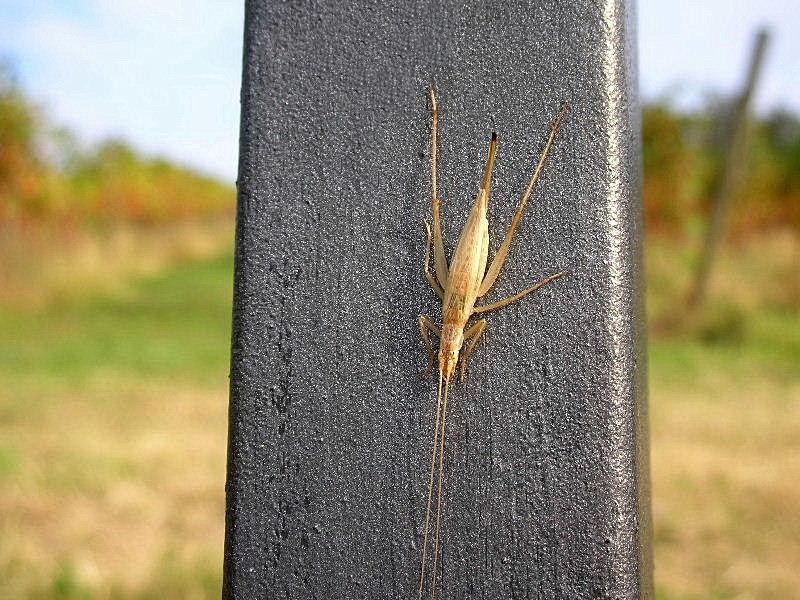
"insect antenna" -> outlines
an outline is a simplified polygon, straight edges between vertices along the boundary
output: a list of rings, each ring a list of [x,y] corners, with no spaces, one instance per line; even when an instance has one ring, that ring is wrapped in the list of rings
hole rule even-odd
[[[426,515],[424,530],[424,536],[421,563],[421,570],[419,586],[419,600],[422,600],[424,591],[428,541],[428,537],[430,526],[430,521],[435,470],[438,447],[437,443],[439,433],[442,402],[442,386],[443,378],[440,370],[437,397],[437,406],[434,438],[433,443],[429,484]]]
[[[449,380],[445,380],[444,386],[444,398],[442,404],[441,429],[441,436],[439,442],[439,457],[438,488],[437,513],[435,533],[434,560],[431,590],[431,599],[435,600],[436,594],[436,586],[437,564],[439,556],[440,536],[440,529],[442,506],[443,472],[447,407],[449,384]]]

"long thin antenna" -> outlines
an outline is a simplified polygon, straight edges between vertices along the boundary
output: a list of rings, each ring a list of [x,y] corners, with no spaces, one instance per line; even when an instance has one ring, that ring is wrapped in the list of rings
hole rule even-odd
[[[442,384],[443,378],[440,370],[437,398],[437,407],[434,438],[432,452],[431,466],[428,495],[426,516],[424,530],[424,537],[421,564],[421,570],[419,588],[419,600],[422,600],[424,591],[426,559],[428,543],[428,536],[430,525],[430,520],[435,467],[438,447],[437,445],[440,423],[442,400]]]
[[[442,507],[443,471],[445,440],[447,407],[449,384],[449,380],[445,380],[445,387],[444,398],[442,406],[442,415],[441,420],[442,424],[439,451],[438,495],[437,506],[437,513],[435,535],[434,557],[433,574],[431,590],[431,600],[435,600],[436,594],[436,585],[437,565],[439,553],[440,537],[440,527]]]

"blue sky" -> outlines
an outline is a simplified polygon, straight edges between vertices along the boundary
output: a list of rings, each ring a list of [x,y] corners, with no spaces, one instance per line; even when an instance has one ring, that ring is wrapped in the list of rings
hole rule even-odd
[[[236,0],[0,0],[0,57],[10,60],[27,92],[44,107],[52,122],[69,127],[87,144],[109,136],[124,137],[146,153],[159,154],[230,181],[236,179],[243,3]],[[682,105],[692,106],[706,91],[730,92],[738,86],[756,27],[766,23],[774,34],[756,104],[761,112],[782,104],[800,113],[800,10],[794,0],[725,1],[721,0],[642,0],[638,4],[640,81],[642,96],[646,99],[669,93]]]

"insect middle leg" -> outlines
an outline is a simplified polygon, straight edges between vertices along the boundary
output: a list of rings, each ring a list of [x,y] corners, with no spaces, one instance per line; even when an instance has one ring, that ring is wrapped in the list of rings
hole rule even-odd
[[[435,361],[435,355],[429,335],[428,336],[429,331],[436,335],[437,337],[441,337],[441,329],[436,326],[428,317],[421,315],[419,318],[419,326],[421,336],[425,344],[428,355],[428,365],[422,377],[427,377],[432,372]]]
[[[563,271],[549,277],[548,277],[527,289],[515,295],[493,303],[481,306],[474,307],[473,314],[483,313],[501,308],[510,304],[543,287],[553,282],[561,277],[569,274],[569,271]]]

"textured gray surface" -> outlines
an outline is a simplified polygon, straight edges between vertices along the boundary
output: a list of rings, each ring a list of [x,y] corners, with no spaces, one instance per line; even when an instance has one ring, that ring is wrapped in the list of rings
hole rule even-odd
[[[641,298],[640,158],[631,6],[613,1],[530,2],[260,2],[248,1],[245,41],[230,423],[224,595],[230,598],[415,598],[435,405],[435,381],[419,379],[426,362],[415,319],[422,312],[439,321],[441,309],[421,273],[425,239],[420,219],[430,216],[428,84],[435,77],[441,100],[440,158],[445,244],[451,251],[477,189],[491,130],[499,132],[500,146],[490,217],[493,250],[499,245],[562,100],[574,107],[556,143],[496,290],[486,300],[498,299],[563,268],[574,273],[530,298],[489,316],[489,332],[474,355],[466,384],[456,384],[451,395],[443,527],[442,598],[632,598],[650,596],[645,362]]]

